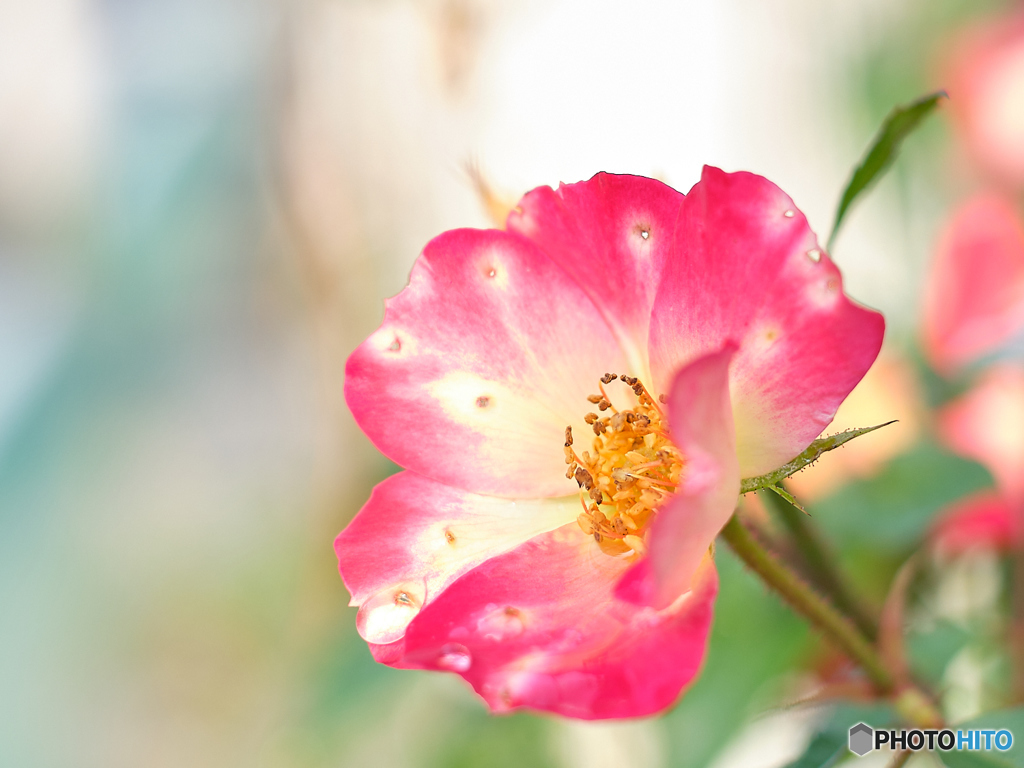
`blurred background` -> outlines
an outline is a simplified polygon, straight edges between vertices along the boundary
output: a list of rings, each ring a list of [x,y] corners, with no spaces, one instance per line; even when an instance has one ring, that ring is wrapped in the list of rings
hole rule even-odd
[[[1010,160],[973,150],[970,118],[957,118],[956,53],[970,31],[1020,12],[1015,4],[961,0],[600,1],[595,0],[1,0],[0,5],[0,764],[7,766],[486,766],[784,766],[839,718],[828,706],[785,707],[814,691],[835,661],[810,632],[719,548],[723,585],[705,673],[676,709],[658,720],[594,725],[528,715],[491,718],[458,677],[398,671],[374,664],[356,630],[331,544],[377,482],[395,470],[356,429],[342,396],[344,359],[382,319],[383,299],[399,292],[422,245],[447,228],[484,225],[529,188],[611,171],[655,176],[686,192],[705,163],[764,174],[790,193],[824,241],[849,173],[891,107],[945,85],[954,98],[912,138],[890,175],[851,213],[833,250],[851,296],[886,313],[889,331],[882,363],[842,417],[860,427],[899,417],[902,423],[824,460],[795,482],[870,600],[880,602],[898,565],[927,540],[936,514],[974,490],[997,487],[981,456],[937,445],[935,411],[971,380],[938,376],[919,350],[923,292],[943,228],[957,205],[981,189],[995,189],[1021,212]],[[919,651],[953,715],[968,718],[1004,700],[1005,654],[996,649],[1008,576],[997,545],[935,554],[913,618]],[[1024,146],[1024,57],[1016,55],[994,109],[1011,146]],[[1000,355],[1014,361],[1022,348],[1008,341]]]

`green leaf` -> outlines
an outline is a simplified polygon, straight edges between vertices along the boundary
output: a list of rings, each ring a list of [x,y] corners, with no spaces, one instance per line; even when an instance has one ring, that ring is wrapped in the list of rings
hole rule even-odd
[[[859,545],[872,551],[901,552],[916,543],[939,511],[951,503],[975,491],[992,486],[992,478],[980,465],[953,455],[931,442],[923,442],[892,460],[875,476],[849,483],[827,498],[814,504],[815,519],[843,551]]]
[[[935,752],[940,758],[943,764],[951,768],[1013,768],[1016,764],[1008,761],[997,752],[983,752],[957,751],[953,750],[948,752]]]
[[[908,105],[895,108],[887,117],[868,152],[854,172],[848,183],[840,201],[828,244],[830,250],[845,215],[856,198],[884,173],[894,160],[904,139],[913,132],[925,117],[935,109],[940,99],[948,97],[943,90],[924,97]]]
[[[848,751],[847,746],[848,738],[845,733],[833,731],[826,731],[816,735],[811,741],[803,755],[795,761],[788,764],[787,768],[829,768],[837,763]]]
[[[778,484],[787,477],[803,469],[818,459],[824,453],[835,449],[855,438],[894,423],[893,421],[874,426],[849,430],[815,440],[807,449],[798,456],[778,469],[761,476],[742,479],[740,493],[744,494],[763,489],[768,489],[779,493]],[[790,496],[786,499],[800,508]]]
[[[972,752],[965,751],[941,753],[943,762],[952,768],[1024,768],[1024,708],[1018,708],[986,713],[964,723],[952,726],[952,730],[996,730],[1007,729],[1014,735],[1014,744],[1008,751],[1002,752],[996,750]]]
[[[927,680],[940,680],[950,662],[963,648],[971,638],[970,632],[953,623],[942,621],[925,631],[911,632],[907,639],[908,654],[915,669]]]
[[[808,514],[806,510],[795,498],[788,490],[779,485],[773,485],[766,488],[775,493],[795,508],[804,514]]]
[[[849,728],[862,721],[878,728],[891,727],[895,724],[895,717],[890,706],[884,703],[867,704],[856,704],[845,702],[837,705],[826,722],[821,725],[805,751],[800,757],[786,766],[786,768],[830,768],[843,760],[850,754],[847,748]]]

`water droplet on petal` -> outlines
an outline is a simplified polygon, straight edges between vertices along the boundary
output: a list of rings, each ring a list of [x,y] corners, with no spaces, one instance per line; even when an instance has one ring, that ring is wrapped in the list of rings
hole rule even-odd
[[[362,604],[357,612],[356,627],[361,637],[368,642],[379,644],[386,644],[394,642],[402,638],[408,625],[421,610],[425,596],[425,587],[421,584],[401,584],[378,593]]]
[[[821,249],[815,248],[808,251],[807,255],[812,261],[816,263],[820,262],[822,255]]]
[[[441,648],[441,653],[437,660],[437,665],[444,669],[450,670],[459,673],[467,671],[472,665],[472,657],[470,652],[465,646],[455,643],[449,643]]]
[[[647,240],[649,237],[649,230],[643,228],[640,232],[642,239]]]
[[[492,278],[496,276],[496,271],[493,267],[489,269],[487,273],[487,277]]]
[[[783,214],[785,218],[793,218],[795,214],[794,210],[790,209],[786,210]]]

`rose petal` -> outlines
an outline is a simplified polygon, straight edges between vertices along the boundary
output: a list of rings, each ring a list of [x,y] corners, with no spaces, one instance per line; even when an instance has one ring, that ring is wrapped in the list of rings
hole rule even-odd
[[[351,605],[367,605],[356,623],[363,638],[373,643],[391,643],[403,634],[408,622],[455,579],[486,560],[513,549],[533,537],[575,520],[580,511],[579,498],[512,500],[469,493],[409,472],[400,472],[379,484],[366,504],[334,542],[341,575],[351,595]],[[407,597],[395,601],[400,592]]]
[[[1011,503],[1024,504],[1024,370],[1008,365],[1001,365],[989,369],[974,387],[960,398],[945,406],[939,414],[938,428],[941,438],[954,451],[979,462],[989,469]]]
[[[925,352],[937,370],[948,373],[990,352],[1024,326],[1024,228],[1013,205],[997,196],[983,195],[969,200],[956,211],[941,237],[925,291],[922,332]]]
[[[507,228],[531,239],[571,274],[593,300],[629,355],[631,368],[627,373],[649,380],[647,349],[651,310],[662,262],[672,253],[673,233],[683,195],[660,181],[636,176],[599,173],[588,181],[559,186],[557,190],[544,186],[527,193],[508,219]]]
[[[689,588],[691,579],[715,538],[734,511],[738,500],[740,477],[734,442],[734,429],[729,394],[729,365],[736,351],[735,345],[727,345],[723,350],[702,357],[679,372],[673,382],[668,404],[673,440],[685,456],[683,482],[676,495],[659,510],[647,538],[648,556],[622,578],[616,593],[622,599],[659,608],[667,606]]]
[[[960,500],[941,512],[932,529],[931,538],[937,547],[947,552],[960,553],[981,547],[1001,551],[1008,551],[1020,538],[1021,521],[1008,500],[1000,494],[992,491],[983,491]]]
[[[346,368],[345,398],[359,425],[382,452],[400,465],[431,478],[472,491],[510,497],[561,496],[572,490],[564,476],[563,435],[566,425],[573,425],[579,435],[589,429],[582,418],[588,407],[586,396],[596,390],[600,375],[624,369],[624,355],[596,307],[569,276],[525,238],[495,230],[455,230],[431,240],[412,270],[409,286],[388,303],[383,325],[350,356]]]
[[[749,173],[727,173],[706,166],[701,180],[684,199],[676,229],[676,251],[665,267],[653,308],[650,342],[652,372],[657,390],[666,391],[674,370],[733,339],[740,345],[731,369],[731,388],[740,468],[744,476],[758,475],[780,466],[803,450],[828,425],[840,403],[869,368],[880,348],[884,327],[882,315],[853,304],[843,293],[840,273],[817,242],[804,217],[785,193],[766,179]]]
[[[484,563],[455,582],[411,623],[400,651],[404,656],[390,662],[399,667],[455,671],[463,676],[495,711],[527,707],[585,719],[632,717],[654,713],[670,705],[699,670],[703,658],[718,578],[709,559],[694,580],[694,589],[662,612],[617,600],[612,593],[615,580],[628,566],[628,560],[605,555],[594,541],[573,524],[534,539],[515,550]]]

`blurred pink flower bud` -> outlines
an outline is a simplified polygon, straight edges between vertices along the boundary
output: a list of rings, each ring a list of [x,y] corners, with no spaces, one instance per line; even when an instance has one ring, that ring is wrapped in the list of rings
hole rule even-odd
[[[948,58],[944,78],[950,98],[951,109],[970,155],[991,178],[1015,188],[1024,187],[1024,12],[1018,11],[1012,14],[989,20],[976,27],[951,45],[952,53]]]
[[[939,414],[938,426],[941,438],[955,452],[979,462],[989,469],[1010,503],[1019,506],[1024,502],[1024,370],[1011,365],[998,365],[988,370],[974,387],[960,398],[944,407]]]
[[[1024,227],[1012,205],[1000,197],[984,194],[967,201],[956,210],[941,236],[925,290],[922,331],[924,350],[937,370],[948,374],[993,350],[1024,326]]]
[[[1019,542],[1021,533],[1020,521],[1009,501],[1001,494],[995,491],[983,491],[961,499],[939,514],[932,528],[930,539],[937,548],[945,552],[960,553],[981,548],[1007,552]]]

